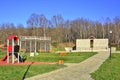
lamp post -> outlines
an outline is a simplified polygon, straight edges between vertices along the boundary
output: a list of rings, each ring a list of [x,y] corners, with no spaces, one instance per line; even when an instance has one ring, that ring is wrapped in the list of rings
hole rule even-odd
[[[110,35],[109,36],[109,40],[110,42],[109,41],[110,51],[110,61],[111,59],[111,39],[112,31],[109,31]]]

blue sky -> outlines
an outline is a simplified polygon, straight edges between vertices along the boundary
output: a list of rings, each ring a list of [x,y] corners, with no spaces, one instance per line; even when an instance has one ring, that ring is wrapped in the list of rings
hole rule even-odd
[[[14,23],[16,25],[20,24],[20,23],[26,26],[26,22],[32,13],[41,14],[43,14],[47,17],[45,18],[52,19],[50,18],[54,15],[61,14],[65,20],[70,19],[68,20],[73,20],[79,17],[86,18],[92,20],[103,20],[107,17],[111,18],[111,19],[117,16],[120,16],[120,0],[0,0],[0,24],[5,23]]]

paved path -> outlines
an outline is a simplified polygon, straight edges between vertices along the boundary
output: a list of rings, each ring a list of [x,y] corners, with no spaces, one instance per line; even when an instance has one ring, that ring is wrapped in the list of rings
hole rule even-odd
[[[57,70],[47,73],[40,75],[35,76],[30,78],[24,79],[27,80],[93,80],[90,75],[90,73],[91,73],[98,69],[100,66],[106,59],[109,55],[109,53],[107,52],[99,52],[99,53],[93,56],[82,62],[77,64],[72,64],[74,65],[70,66]]]

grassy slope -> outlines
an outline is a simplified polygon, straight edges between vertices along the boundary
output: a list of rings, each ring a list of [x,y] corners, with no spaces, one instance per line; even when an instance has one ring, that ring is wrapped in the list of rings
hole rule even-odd
[[[96,80],[120,80],[120,54],[112,54],[112,60],[108,59],[104,62],[104,63],[98,70],[93,73],[92,72],[92,77]]]

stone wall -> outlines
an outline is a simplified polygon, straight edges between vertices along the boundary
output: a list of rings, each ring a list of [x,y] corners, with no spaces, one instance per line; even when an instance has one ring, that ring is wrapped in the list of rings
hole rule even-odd
[[[85,52],[90,51],[108,51],[108,39],[93,39],[93,49],[91,46],[91,39],[77,39],[76,42],[76,51],[87,51]]]

